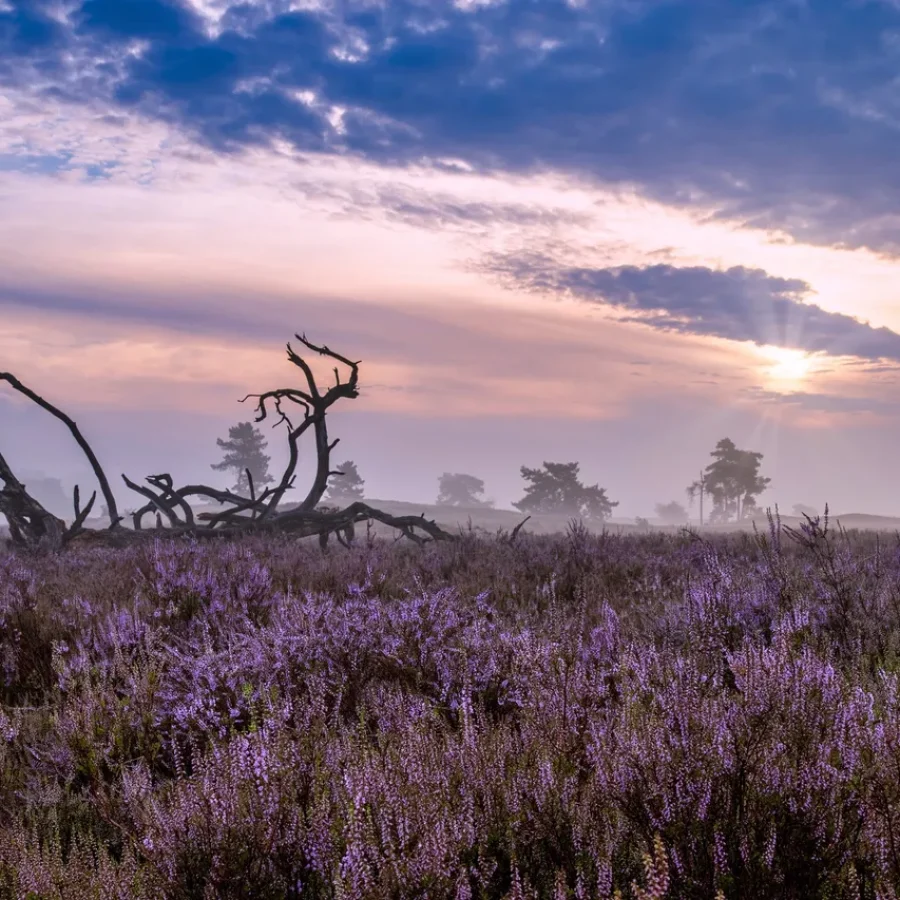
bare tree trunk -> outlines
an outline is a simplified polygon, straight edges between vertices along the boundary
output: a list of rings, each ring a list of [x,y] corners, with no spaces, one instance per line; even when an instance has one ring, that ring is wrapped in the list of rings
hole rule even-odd
[[[699,483],[700,485],[699,493],[700,499],[700,526],[702,527],[704,523],[703,501],[705,490],[705,479],[703,471],[701,470]]]

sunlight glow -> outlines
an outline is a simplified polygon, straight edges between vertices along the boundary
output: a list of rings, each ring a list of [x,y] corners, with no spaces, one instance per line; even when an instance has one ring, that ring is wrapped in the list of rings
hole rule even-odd
[[[813,366],[813,361],[809,354],[803,351],[785,348],[768,346],[762,349],[770,364],[765,371],[769,380],[782,386],[795,385],[805,380],[811,373]]]

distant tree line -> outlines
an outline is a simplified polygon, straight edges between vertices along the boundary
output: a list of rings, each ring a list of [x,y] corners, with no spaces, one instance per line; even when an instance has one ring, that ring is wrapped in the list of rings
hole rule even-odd
[[[730,438],[722,438],[711,453],[713,460],[688,487],[686,491],[690,506],[699,498],[701,525],[745,520],[757,512],[757,498],[770,485],[770,479],[760,475],[763,453],[739,449]],[[520,472],[527,484],[524,498],[512,504],[520,512],[532,514],[563,514],[601,522],[609,519],[620,502],[611,500],[600,485],[584,485],[579,478],[579,462],[545,462],[541,468],[520,467]],[[229,428],[229,439],[216,441],[225,454],[221,461],[212,465],[214,470],[234,472],[236,481],[231,490],[243,496],[250,496],[251,482],[255,490],[273,481],[268,469],[270,458],[265,452],[266,442],[261,432],[248,421]],[[483,497],[485,489],[484,481],[470,474],[445,472],[439,477],[438,505],[472,508],[493,508],[494,501]],[[364,483],[353,460],[347,460],[331,473],[323,502],[336,505],[364,500]],[[655,504],[656,517],[666,525],[684,525],[689,519],[688,509],[676,501]],[[812,507],[795,504],[794,514],[816,514]]]

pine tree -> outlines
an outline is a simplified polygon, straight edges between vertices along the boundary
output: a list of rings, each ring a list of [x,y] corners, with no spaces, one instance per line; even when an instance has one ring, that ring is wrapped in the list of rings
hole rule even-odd
[[[225,453],[222,461],[211,465],[212,469],[219,471],[233,470],[236,474],[236,482],[231,489],[235,494],[250,497],[250,490],[247,475],[248,468],[252,477],[254,489],[258,495],[265,484],[273,483],[274,479],[268,472],[269,456],[264,453],[267,443],[262,433],[249,422],[243,422],[229,428],[229,440],[217,439],[217,444]]]
[[[710,454],[714,460],[702,473],[700,482],[696,482],[687,490],[691,499],[698,488],[704,493],[712,499],[713,505],[710,522],[727,522],[733,518],[738,521],[752,514],[756,508],[756,497],[767,489],[771,479],[759,475],[759,470],[763,457],[763,453],[741,450],[729,438],[722,438]]]
[[[609,518],[618,501],[609,501],[605,490],[597,485],[583,486],[578,479],[579,463],[554,463],[544,461],[544,469],[532,469],[522,466],[520,470],[523,477],[532,483],[526,488],[526,497],[512,505],[521,511],[533,513],[562,513],[604,521]]]
[[[335,475],[329,482],[326,494],[322,500],[330,504],[346,504],[364,500],[363,486],[365,482],[359,475],[356,464],[352,461],[348,460],[336,467],[344,475]]]
[[[484,493],[484,481],[468,474],[445,472],[439,480],[439,494],[435,502],[439,505],[470,507],[489,507],[493,505],[492,501],[481,498],[477,496]]]

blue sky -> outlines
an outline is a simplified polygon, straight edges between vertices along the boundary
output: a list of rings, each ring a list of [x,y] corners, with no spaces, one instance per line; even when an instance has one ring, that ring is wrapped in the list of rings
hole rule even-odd
[[[471,471],[502,506],[522,495],[518,466],[579,459],[587,482],[604,484],[623,515],[648,515],[656,502],[679,498],[720,436],[763,452],[772,487],[762,501],[900,513],[886,491],[898,429],[900,197],[900,5],[894,0],[835,2],[543,2],[229,2],[225,0],[0,0],[0,365],[79,414],[112,467],[136,476],[169,467],[177,477],[214,479],[215,437],[245,415],[235,398],[292,377],[281,347],[296,329],[363,361],[364,396],[334,418],[339,457],[355,459],[373,497],[430,501],[442,471]],[[49,425],[5,392],[0,395],[0,435],[9,453],[74,479],[80,465]]]

